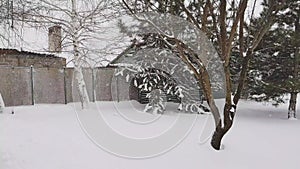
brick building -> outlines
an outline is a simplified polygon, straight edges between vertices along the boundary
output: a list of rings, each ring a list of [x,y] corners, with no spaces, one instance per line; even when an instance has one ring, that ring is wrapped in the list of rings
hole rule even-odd
[[[52,54],[44,54],[31,52],[25,51],[19,51],[15,49],[1,49],[0,47],[0,66],[4,66],[23,67],[28,67],[32,66],[36,68],[40,67],[55,68],[62,68],[66,66],[66,59],[64,58],[58,57]]]

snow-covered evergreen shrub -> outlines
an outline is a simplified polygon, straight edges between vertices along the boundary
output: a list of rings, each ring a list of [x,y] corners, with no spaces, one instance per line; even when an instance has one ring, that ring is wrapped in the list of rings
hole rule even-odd
[[[153,114],[162,114],[165,110],[166,95],[164,93],[161,89],[156,89],[148,93],[146,97],[149,99],[149,102],[146,106],[144,110],[146,112],[152,111]]]
[[[117,66],[118,68],[114,76],[123,76],[126,78],[126,82],[133,82],[133,85],[138,88],[140,92],[150,93],[154,90],[160,89],[167,97],[177,98],[179,99],[178,109],[186,112],[195,113],[202,113],[209,110],[203,103],[203,99],[201,95],[201,87],[196,79],[193,72],[180,58],[177,51],[175,51],[167,45],[173,44],[173,42],[167,42],[158,35],[149,33],[151,34],[145,34],[135,35],[135,39],[130,47],[126,51],[120,59],[122,63],[111,64],[111,66]],[[212,73],[212,81],[213,89],[222,89],[223,84],[220,79],[222,79],[218,73]],[[214,65],[214,60],[209,60],[210,71],[218,69],[218,65]],[[147,104],[145,110],[152,108],[151,104]],[[159,109],[163,111],[163,108]],[[149,94],[149,96],[153,97]]]

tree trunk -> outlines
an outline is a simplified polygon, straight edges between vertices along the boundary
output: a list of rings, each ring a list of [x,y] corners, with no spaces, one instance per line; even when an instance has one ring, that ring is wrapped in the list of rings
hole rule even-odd
[[[80,67],[75,66],[74,69],[74,75],[77,86],[79,96],[82,108],[83,109],[85,109],[89,107],[89,105],[88,107],[90,101],[89,98],[88,93],[87,91],[85,82],[83,77],[82,68]]]
[[[85,81],[84,80],[81,63],[80,54],[78,50],[78,43],[76,39],[76,37],[74,41],[73,40],[74,60],[75,60],[74,67],[74,75],[76,87],[77,87],[80,100],[82,109],[87,109],[90,101],[89,98],[87,90]]]
[[[82,68],[82,60],[79,49],[80,42],[79,41],[79,28],[80,22],[79,24],[77,9],[76,0],[72,0],[72,17],[71,15],[72,23],[72,29],[71,27],[72,35],[73,50],[74,58],[74,73],[75,81],[77,85],[78,92],[82,108],[83,109],[89,108],[88,107],[89,103],[90,102],[83,75]]]
[[[232,97],[231,99],[232,90],[231,85],[232,87],[232,82],[230,76],[230,70],[229,65],[232,47],[232,42],[233,42],[238,25],[238,23],[242,23],[241,18],[243,19],[245,10],[247,6],[247,0],[243,0],[240,4],[238,8],[239,9],[234,19],[232,27],[228,38],[227,39],[226,26],[226,7],[227,1],[223,0],[220,3],[220,38],[219,43],[221,46],[221,60],[224,61],[224,68],[226,87],[226,94],[224,110],[223,112],[224,116],[219,122],[216,126],[216,129],[213,135],[211,142],[212,147],[216,149],[216,150],[220,150],[221,146],[221,142],[224,135],[228,132],[231,127],[233,123],[234,116],[236,111],[236,104],[232,104]]]
[[[297,93],[295,92],[291,92],[290,94],[290,98],[288,110],[288,118],[296,118],[296,109]]]
[[[85,81],[84,80],[81,63],[80,53],[78,49],[78,44],[77,38],[74,38],[73,44],[74,56],[75,63],[74,66],[74,74],[75,82],[77,87],[80,100],[82,108],[83,109],[89,108],[88,107],[88,105],[90,101],[89,98],[87,90]]]
[[[226,128],[221,126],[222,122],[221,124],[221,120],[219,124],[216,128],[216,129],[213,134],[211,142],[211,145],[214,149],[219,150],[221,149],[221,143],[222,139],[229,130],[231,126],[230,127],[226,127]]]
[[[295,42],[297,45],[297,47],[295,51],[294,63],[293,78],[293,83],[294,81],[293,88],[293,92],[290,93],[290,98],[288,112],[288,118],[296,118],[296,110],[297,94],[299,94],[295,91],[299,90],[297,86],[299,83],[299,79],[298,75],[299,73],[300,55],[300,49],[299,42],[300,32],[299,34],[300,28],[299,22],[300,20],[300,10],[298,13],[298,16],[295,22],[295,37],[296,41]]]
[[[232,107],[232,105],[226,104],[225,103],[224,112],[224,118],[222,123],[222,118],[219,122],[218,125],[217,125],[212,137],[211,144],[214,149],[219,150],[221,149],[221,143],[222,139],[227,132],[229,131],[232,126],[235,113],[235,107]]]

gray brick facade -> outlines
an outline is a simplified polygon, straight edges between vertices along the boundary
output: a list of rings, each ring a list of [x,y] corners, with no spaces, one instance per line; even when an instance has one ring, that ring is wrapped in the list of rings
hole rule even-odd
[[[58,57],[54,55],[48,54],[43,54],[30,52],[24,51],[19,51],[15,49],[0,49],[0,65],[3,65],[17,67],[27,67],[31,66],[36,67],[58,68],[62,68],[66,66],[66,59],[64,58]]]

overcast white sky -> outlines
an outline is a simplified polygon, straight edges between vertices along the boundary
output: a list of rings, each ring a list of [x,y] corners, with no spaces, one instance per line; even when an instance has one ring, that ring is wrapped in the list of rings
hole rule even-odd
[[[6,34],[10,36],[11,41],[11,45],[9,46],[5,45],[0,42],[0,48],[14,48],[19,50],[23,50],[39,52],[46,51],[48,47],[48,35],[47,30],[43,29],[28,28],[24,27],[21,32],[22,37],[23,35],[24,41],[20,40],[21,39],[12,33],[6,33]],[[261,11],[262,11],[262,7],[261,4],[263,0],[256,0],[256,2],[254,16],[258,16]],[[255,0],[249,0],[248,7],[246,11],[246,16],[250,16]],[[0,29],[1,33],[5,33],[4,31]],[[116,26],[112,27],[112,28],[116,29]]]
[[[255,8],[254,15],[254,16],[258,16],[259,14],[262,10],[263,9],[261,3],[264,1],[262,0],[256,0]],[[254,5],[255,0],[249,0],[247,12],[248,10],[250,13]]]

